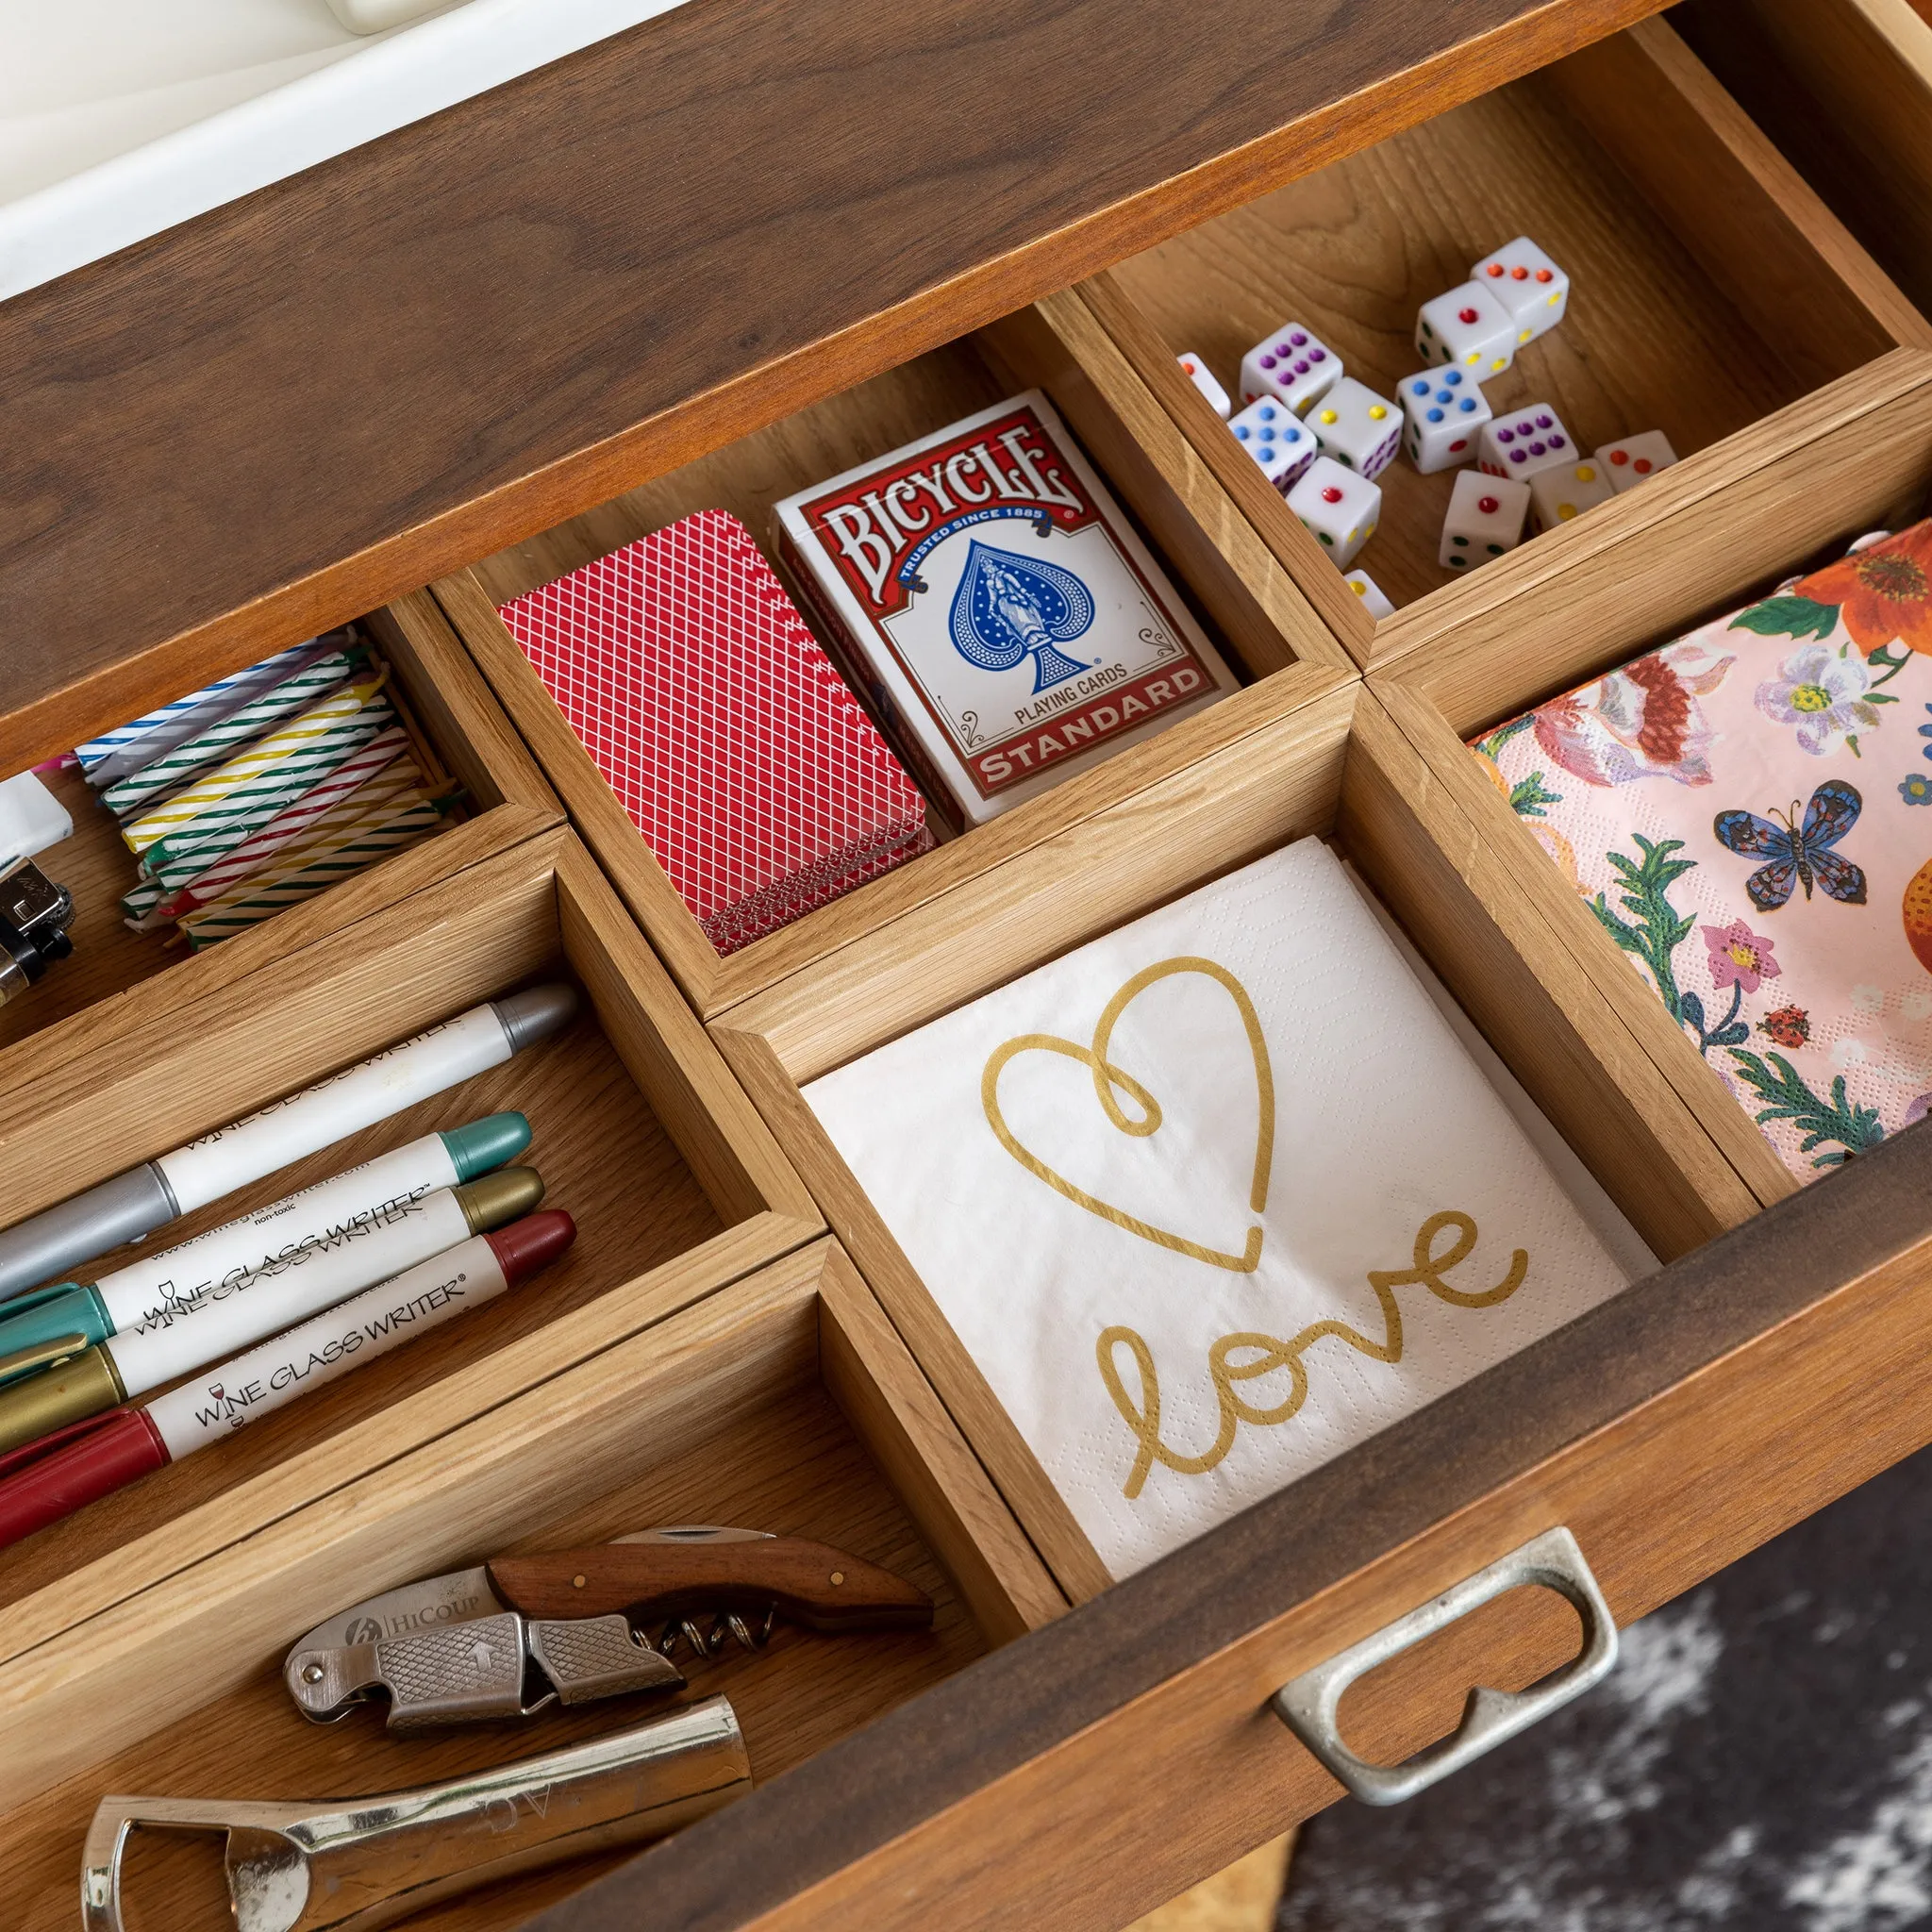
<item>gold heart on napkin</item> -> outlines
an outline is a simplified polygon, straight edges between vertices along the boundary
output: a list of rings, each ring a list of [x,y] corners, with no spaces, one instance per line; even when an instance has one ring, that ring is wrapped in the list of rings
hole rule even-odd
[[[1107,1003],[1089,1046],[1049,1034],[1023,1034],[1001,1044],[989,1058],[982,1075],[982,1100],[986,1117],[1000,1144],[1029,1173],[1081,1208],[1150,1242],[1230,1272],[1253,1273],[1260,1261],[1264,1229],[1250,1225],[1241,1253],[1208,1247],[1141,1219],[1080,1189],[1025,1147],[1010,1130],[998,1104],[1000,1073],[1016,1055],[1038,1050],[1064,1056],[1091,1069],[1096,1098],[1108,1121],[1121,1132],[1141,1139],[1156,1135],[1164,1122],[1160,1105],[1147,1088],[1108,1058],[1113,1030],[1127,1006],[1152,984],[1177,974],[1197,974],[1214,980],[1229,993],[1242,1021],[1252,1058],[1258,1100],[1258,1120],[1248,1205],[1257,1217],[1264,1212],[1272,1165],[1275,1113],[1274,1091],[1269,1054],[1253,1000],[1232,972],[1202,957],[1181,957],[1149,966],[1128,979]],[[1139,1121],[1128,1117],[1115,1096],[1118,1089],[1141,1110]]]

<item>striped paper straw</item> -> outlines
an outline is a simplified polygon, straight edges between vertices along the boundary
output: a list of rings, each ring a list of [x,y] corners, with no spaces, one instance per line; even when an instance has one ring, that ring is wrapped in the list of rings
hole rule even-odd
[[[313,640],[275,654],[77,747],[76,754],[92,786],[102,789],[226,716],[325,653],[329,646]]]
[[[120,905],[125,924],[137,930],[151,929],[147,921],[158,909],[163,889],[157,885],[138,884],[121,899]],[[170,915],[162,914],[163,920]]]
[[[149,854],[144,869],[150,872],[192,848],[203,851],[204,863],[233,848],[374,737],[397,722],[391,707],[375,699],[378,679],[368,679],[338,690],[178,792],[160,801],[124,827],[124,839],[136,853]]]
[[[264,920],[425,839],[441,826],[444,814],[443,804],[421,798],[395,808],[346,835],[342,843],[298,869],[265,884],[258,884],[235,900],[186,915],[180,923],[193,948],[200,950]]]
[[[104,802],[125,822],[142,815],[169,794],[182,789],[336,688],[356,671],[359,655],[334,650],[300,668],[230,714],[207,726],[164,754],[108,786],[102,793]]]
[[[381,732],[248,839],[213,863],[205,863],[195,851],[175,865],[162,864],[155,874],[160,885],[172,894],[166,905],[175,916],[218,898],[258,872],[293,842],[306,839],[329,813],[377,777],[396,777],[404,784],[421,784],[422,774],[407,756],[408,738],[398,725]]]
[[[376,775],[322,817],[303,838],[281,852],[260,873],[237,882],[197,910],[221,910],[269,889],[343,847],[361,832],[399,809],[424,801],[425,794],[418,789],[418,775],[411,760],[402,760]]]

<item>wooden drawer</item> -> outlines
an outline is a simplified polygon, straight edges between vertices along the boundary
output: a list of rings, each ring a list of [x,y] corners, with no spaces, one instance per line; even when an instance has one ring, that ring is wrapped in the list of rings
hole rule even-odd
[[[56,1064],[77,1049],[87,1025],[59,1025],[97,1006],[108,1010],[126,991],[165,972],[171,998],[192,1001],[410,893],[430,879],[506,849],[561,820],[559,803],[465,653],[454,644],[429,598],[418,594],[360,621],[362,628],[391,674],[393,694],[425,750],[465,791],[464,818],[423,842],[197,955],[167,933],[134,934],[124,924],[119,901],[136,881],[135,862],[110,812],[73,768],[49,780],[74,820],[74,836],[41,856],[42,870],[75,894],[74,955],[57,965],[25,995],[0,1008],[0,1079],[18,1079],[10,1056],[17,1043],[49,1029],[32,1064]],[[8,726],[0,717],[0,773],[13,770],[5,755]]]
[[[1932,313],[1932,5],[1926,0],[1691,0],[1672,14],[1684,37],[1924,312]]]
[[[1348,683],[1353,668],[1315,613],[1074,293],[1067,291],[783,420],[431,588],[562,798],[573,821],[701,1015],[711,1016],[792,973],[921,917],[940,898],[1037,853],[1060,833]],[[769,556],[776,550],[771,508],[781,497],[1035,384],[1043,388],[1160,554],[1223,650],[1251,679],[1251,688],[721,959],[498,616],[497,605],[694,510],[721,506],[743,519]]]
[[[1416,367],[1412,340],[1417,304],[1466,276],[1470,263],[1517,232],[1530,233],[1572,274],[1574,294],[1562,324],[1486,389],[1496,409],[1549,400],[1585,452],[1623,435],[1661,428],[1696,473],[1706,447],[1743,432],[1776,441],[1783,408],[1902,343],[1932,347],[1932,328],[1666,24],[1653,20],[1405,132],[1124,263],[1082,289],[1091,307],[1357,660],[1371,668],[1542,579],[1611,526],[1641,518],[1638,490],[1457,581],[1436,559],[1449,477],[1422,475],[1401,459],[1383,474],[1384,516],[1359,560],[1399,609],[1376,626],[1310,538],[1174,367],[1174,355],[1191,350],[1230,377],[1247,347],[1288,316],[1303,321],[1341,353],[1349,371],[1387,394]]]
[[[868,941],[737,1007],[710,1028],[1076,1609],[1063,1621],[830,1754],[823,1764],[650,1856],[551,1923],[575,1931],[628,1922],[709,1928],[838,1924],[1114,1926],[1338,1794],[1266,1707],[1279,1684],[1557,1524],[1574,1531],[1621,1623],[1641,1615],[1932,1438],[1932,1390],[1919,1367],[1929,1320],[1917,1304],[1932,1275],[1932,1133],[1915,1128],[1801,1191],[1541,853],[1463,746],[1461,738],[1671,636],[1856,533],[1917,513],[1932,485],[1932,354],[1899,349],[1787,409],[1778,439],[1740,437],[1640,492],[1641,512],[1536,584],[1371,673],[1359,694],[1301,710],[1244,745],[1067,833],[1042,863],[1063,881],[1138,872],[1141,911],[1291,836],[1329,834],[1390,907],[1518,1077],[1671,1267],[1137,1576],[1113,1584],[798,1091],[798,1086],[1065,948],[1047,918],[964,890],[944,907],[954,939],[991,930],[997,962],[931,987],[915,966],[970,951],[932,932],[917,956]],[[1385,1762],[1453,1729],[1469,1685],[1524,1686],[1574,1652],[1575,1618],[1521,1591],[1375,1674],[1345,1714],[1352,1743]],[[842,1794],[891,1790],[891,1803],[859,1815]]]
[[[439,1402],[436,1421],[388,1437],[385,1455],[336,1461],[305,1507],[291,1494],[248,1536],[136,1590],[0,1665],[9,1746],[0,1786],[7,1829],[0,1881],[21,1932],[70,1925],[78,1842],[104,1791],[356,1793],[427,1782],[590,1739],[650,1713],[638,1698],[504,1724],[402,1739],[386,1734],[375,1710],[322,1729],[300,1719],[279,1679],[280,1657],[298,1629],[363,1593],[494,1552],[599,1541],[651,1524],[701,1520],[774,1525],[859,1552],[920,1584],[938,1607],[931,1632],[833,1638],[782,1629],[759,1656],[732,1651],[689,1669],[695,1694],[731,1696],[759,1779],[776,1774],[1064,1606],[875,1304],[834,1243],[821,1240],[705,1297],[620,1291],[629,1312],[546,1358],[549,1374],[499,1379],[487,1411]],[[142,1928],[203,1928],[226,1917],[219,1841],[147,1837],[127,1867],[127,1893]],[[597,1875],[592,1860],[470,1896],[410,1921],[421,1928],[506,1928]]]
[[[11,1220],[489,995],[567,968],[591,996],[575,1030],[435,1104],[435,1122],[521,1105],[537,1128],[531,1159],[583,1230],[574,1256],[502,1305],[0,1556],[0,1886],[34,1927],[68,1923],[79,1832],[105,1790],[321,1795],[417,1781],[608,1730],[641,1703],[405,1746],[361,1716],[321,1732],[293,1718],[275,1674],[292,1634],[354,1596],[508,1545],[535,1549],[675,1519],[742,1520],[841,1541],[918,1579],[940,1604],[930,1638],[781,1639],[767,1657],[720,1659],[693,1683],[737,1701],[763,1790],[613,1874],[578,1864],[413,1922],[441,1926],[598,1927],[1114,1928],[1339,1792],[1266,1707],[1278,1684],[1548,1527],[1568,1524],[1626,1623],[1931,1438],[1932,1132],[1911,1131],[1800,1194],[1619,958],[1567,908],[1457,738],[1680,628],[1827,541],[1905,512],[1932,480],[1932,352],[1924,325],[1662,28],[1645,28],[1283,191],[1292,235],[1407,175],[1438,191],[1357,235],[1348,288],[1253,242],[1270,201],[779,422],[396,605],[376,621],[426,726],[489,809],[468,825],[252,937],[92,1003],[0,1054],[0,1139]],[[1308,834],[1336,840],[1596,1176],[1672,1266],[1143,1573],[1112,1584],[801,1099],[798,1085],[1219,874]],[[695,508],[724,502],[766,538],[769,505],[789,490],[1036,380],[1047,389],[1252,684],[1197,719],[722,962],[711,953],[495,619],[493,603]],[[1618,318],[1664,286],[1666,342],[1584,322],[1558,402],[1582,435],[1687,411],[1701,453],[1624,502],[1454,590],[1428,589],[1369,646],[1329,568],[1176,372],[1193,250],[1228,247],[1327,323],[1383,345],[1407,336],[1416,260],[1459,275],[1476,241],[1538,232]],[[1470,1683],[1527,1684],[1574,1648],[1574,1621],[1521,1591],[1372,1677],[1349,1710],[1350,1740],[1393,1759],[1452,1728]],[[221,1910],[214,1859],[192,1843],[136,1866],[149,1925],[206,1924]],[[249,1191],[250,1207],[431,1123],[426,1108]],[[689,420],[608,466],[701,441]],[[1811,303],[1782,327],[1774,295],[1796,286]]]

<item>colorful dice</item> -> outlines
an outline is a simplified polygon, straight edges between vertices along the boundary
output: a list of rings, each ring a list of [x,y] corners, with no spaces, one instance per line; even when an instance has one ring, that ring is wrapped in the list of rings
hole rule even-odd
[[[1272,398],[1262,398],[1230,418],[1229,429],[1254,458],[1274,486],[1286,495],[1319,454],[1315,439],[1285,405]]]
[[[1679,460],[1676,454],[1662,432],[1651,431],[1605,444],[1593,453],[1596,460],[1603,464],[1613,490],[1619,494]]]
[[[1320,445],[1321,454],[1372,480],[1396,455],[1401,441],[1401,417],[1397,406],[1356,379],[1345,376],[1307,410],[1306,420]]]
[[[1286,323],[1248,352],[1241,364],[1240,383],[1243,406],[1267,395],[1284,403],[1298,413],[1324,395],[1342,377],[1342,360],[1301,324]]]
[[[1514,318],[1494,292],[1474,280],[1425,302],[1419,311],[1414,341],[1418,357],[1426,364],[1457,366],[1480,378],[1509,368],[1516,349],[1517,327]]]
[[[1422,474],[1433,474],[1474,459],[1480,431],[1491,419],[1491,411],[1475,378],[1459,368],[1452,367],[1406,377],[1397,388],[1405,420],[1404,446],[1415,466]]]
[[[1184,352],[1177,358],[1180,367],[1220,418],[1229,419],[1231,406],[1229,395],[1200,357],[1192,352]]]
[[[1472,280],[1489,289],[1509,313],[1516,327],[1516,343],[1524,344],[1556,325],[1565,313],[1570,287],[1569,275],[1527,236],[1520,236],[1474,265],[1471,273]]]
[[[1580,453],[1574,441],[1550,405],[1538,403],[1493,419],[1480,433],[1477,453],[1477,467],[1488,475],[1524,481],[1542,468],[1574,461]]]
[[[1460,573],[1483,564],[1515,547],[1521,541],[1531,491],[1526,484],[1465,470],[1457,476],[1442,531],[1438,559],[1443,568]]]
[[[1289,507],[1338,566],[1345,570],[1375,529],[1380,515],[1382,493],[1378,486],[1327,457],[1317,457],[1286,498]]]
[[[1533,511],[1539,530],[1551,529],[1614,495],[1607,466],[1593,456],[1541,468],[1529,478]]]

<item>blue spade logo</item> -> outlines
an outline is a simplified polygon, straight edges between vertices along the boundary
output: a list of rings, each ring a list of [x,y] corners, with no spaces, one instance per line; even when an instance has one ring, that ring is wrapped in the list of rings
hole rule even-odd
[[[991,672],[1012,669],[1032,654],[1035,695],[1091,667],[1065,656],[1057,646],[1079,638],[1091,625],[1095,612],[1094,599],[1081,579],[1059,566],[987,546],[974,540],[950,611],[950,630],[954,646],[968,662]]]

